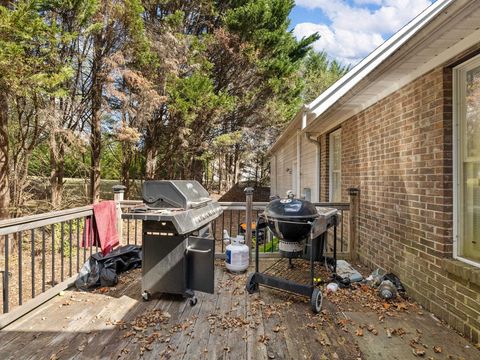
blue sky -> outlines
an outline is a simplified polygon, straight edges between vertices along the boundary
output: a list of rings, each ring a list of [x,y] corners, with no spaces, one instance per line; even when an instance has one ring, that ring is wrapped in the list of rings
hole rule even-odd
[[[290,15],[291,23],[290,27],[297,38],[310,35],[316,31],[322,36],[313,46],[318,51],[326,51],[330,57],[346,64],[356,64],[403,26],[429,6],[434,0],[295,0],[296,4]]]

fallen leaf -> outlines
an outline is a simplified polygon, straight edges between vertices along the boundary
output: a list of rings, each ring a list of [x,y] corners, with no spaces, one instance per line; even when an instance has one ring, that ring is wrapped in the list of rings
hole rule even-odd
[[[360,328],[358,328],[355,333],[355,335],[360,337],[363,336],[363,330]]]
[[[437,353],[442,353],[442,347],[438,346],[434,346],[433,349],[434,352]]]
[[[425,350],[421,349],[419,349],[415,348],[414,350],[413,348],[413,354],[416,356],[423,357],[425,354]]]
[[[260,335],[259,340],[257,340],[261,343],[267,343],[269,341],[269,337],[265,335]]]

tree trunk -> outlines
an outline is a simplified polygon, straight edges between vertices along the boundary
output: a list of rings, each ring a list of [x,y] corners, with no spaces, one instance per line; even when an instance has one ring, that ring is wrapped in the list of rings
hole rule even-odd
[[[123,157],[122,155],[121,174],[121,181],[125,188],[125,198],[128,199],[130,194],[130,169],[133,161],[133,157],[132,144],[127,143],[122,146],[122,151]]]
[[[151,145],[146,147],[146,157],[145,174],[145,178],[146,180],[150,180],[155,178],[156,168],[157,168],[156,164],[157,158],[156,149],[152,146]]]
[[[197,158],[195,158],[192,160],[191,178],[191,179],[196,180],[201,183],[203,183],[203,161]]]
[[[55,152],[55,148],[54,144],[50,144],[50,165],[51,169],[50,174],[51,198],[51,204],[54,209],[58,209],[61,207],[63,196],[63,191],[64,171],[65,153],[63,144],[60,144],[60,148]],[[56,139],[51,139],[51,141],[56,141]]]
[[[0,89],[0,219],[4,219],[9,217],[10,196],[9,181],[9,155],[8,132],[8,100],[5,92]]]
[[[102,77],[100,73],[101,71],[101,61],[98,57],[98,53],[97,53],[92,65],[92,108],[91,131],[91,137],[90,141],[91,145],[91,156],[90,179],[90,197],[91,203],[97,203],[100,199],[100,175],[101,167],[100,163],[101,149],[101,115],[102,93]],[[96,39],[97,46],[100,46]]]
[[[223,192],[222,191],[223,173],[223,167],[222,160],[223,158],[220,152],[219,157],[218,163],[219,165],[218,169],[219,187],[219,193]]]
[[[100,118],[99,114],[92,114],[91,153],[91,158],[90,181],[90,199],[92,203],[97,203],[100,199],[100,175],[101,169],[100,165],[101,147],[101,139]]]
[[[238,153],[238,145],[235,145],[234,155],[233,164],[234,167],[233,172],[234,176],[233,183],[236,184],[238,183],[239,168]]]

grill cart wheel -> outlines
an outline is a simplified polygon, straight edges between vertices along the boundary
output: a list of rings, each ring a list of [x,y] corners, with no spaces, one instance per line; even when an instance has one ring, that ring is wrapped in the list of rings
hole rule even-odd
[[[197,297],[193,297],[189,299],[190,304],[192,307],[196,305],[198,301]]]
[[[151,297],[150,293],[146,291],[145,290],[142,294],[142,297],[144,301],[149,301]]]
[[[311,303],[312,309],[314,313],[319,313],[321,309],[323,300],[323,298],[321,290],[317,288],[315,288],[312,293],[311,298]]]
[[[259,284],[254,281],[254,273],[253,273],[248,276],[248,277],[246,285],[246,289],[249,294],[252,294],[259,290]]]

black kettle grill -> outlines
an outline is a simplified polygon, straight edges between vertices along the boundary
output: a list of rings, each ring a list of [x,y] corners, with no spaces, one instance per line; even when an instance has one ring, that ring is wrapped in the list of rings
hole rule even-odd
[[[267,206],[263,214],[267,222],[268,227],[273,234],[279,239],[279,251],[282,257],[293,258],[300,257],[304,253],[306,241],[310,234],[313,222],[320,216],[316,208],[311,202],[304,200],[292,198],[277,199],[270,202]]]
[[[279,252],[281,257],[278,262],[287,257],[291,268],[293,258],[302,258],[310,260],[310,281],[308,285],[298,283],[259,271],[259,245],[256,241],[255,272],[249,275],[245,289],[250,293],[257,291],[260,284],[298,294],[310,297],[313,311],[319,313],[322,303],[322,294],[320,289],[315,287],[314,280],[314,261],[330,260],[333,265],[333,273],[336,273],[336,254],[337,226],[340,216],[336,208],[317,207],[311,202],[291,196],[283,199],[274,199],[266,206],[265,211],[258,217],[256,231],[266,227],[279,239]],[[326,259],[323,255],[323,249],[326,239],[327,229],[333,227],[334,244],[333,259]]]

